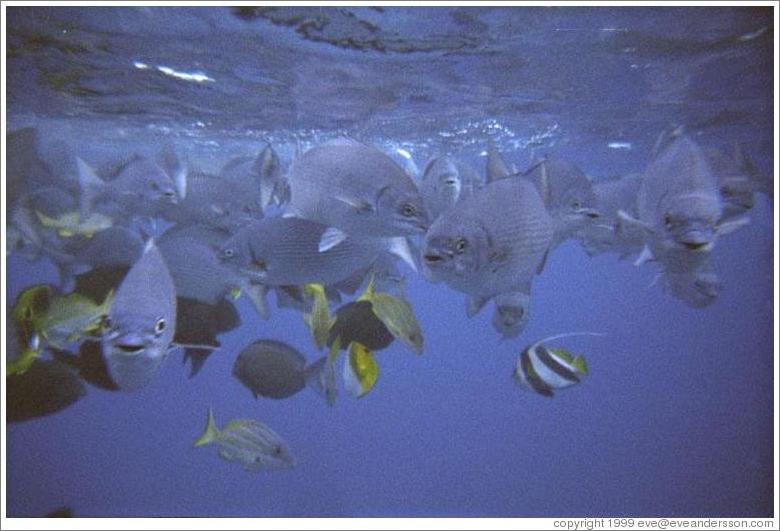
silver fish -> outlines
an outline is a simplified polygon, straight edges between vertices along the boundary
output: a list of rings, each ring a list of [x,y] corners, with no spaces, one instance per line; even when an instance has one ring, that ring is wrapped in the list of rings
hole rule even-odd
[[[621,218],[619,214],[621,210],[637,217],[636,206],[637,196],[641,182],[641,174],[633,173],[619,178],[597,181],[593,183],[593,191],[596,197],[596,207],[600,214],[598,220],[583,227],[578,231],[577,236],[587,254],[593,256],[607,252],[616,252],[622,257],[641,251],[645,241],[645,232],[634,224],[628,223]]]
[[[425,236],[421,251],[426,275],[429,279],[445,281],[450,287],[469,295],[467,314],[474,315],[491,298],[500,293],[527,289],[534,275],[542,268],[553,237],[553,222],[533,184],[520,176],[501,180],[491,183],[437,219]]]
[[[164,214],[166,218],[181,225],[202,224],[212,227],[225,230],[233,230],[263,216],[263,212],[252,191],[248,191],[233,181],[196,171],[188,173],[187,180],[187,197],[174,208],[168,209]]]
[[[596,198],[593,192],[591,183],[582,171],[572,163],[556,158],[547,157],[531,167],[524,175],[536,185],[538,191],[555,223],[555,245],[566,240],[583,227],[599,217],[599,212],[596,208]]]
[[[460,163],[449,157],[434,157],[425,165],[420,182],[419,189],[424,201],[430,219],[436,219],[445,211],[451,208],[460,200],[473,194],[481,185],[478,174],[471,168],[464,164]]]
[[[218,454],[224,460],[242,464],[244,469],[251,472],[257,472],[264,469],[287,469],[295,466],[296,461],[286,444],[279,436],[263,423],[249,419],[232,420],[221,430],[217,429],[211,408],[209,408],[206,427],[202,435],[195,441],[194,446],[198,447],[213,443],[219,447]]]
[[[711,250],[717,237],[718,223],[722,215],[722,206],[717,181],[705,156],[697,144],[686,135],[678,134],[658,155],[645,170],[637,200],[639,219],[647,230],[649,247],[655,257],[663,262],[672,253],[678,262],[686,256]]]
[[[217,304],[227,296],[239,290],[245,282],[234,269],[224,265],[217,255],[217,250],[204,240],[191,237],[187,232],[179,231],[168,231],[160,237],[157,245],[166,263],[171,276],[174,282],[177,296],[195,300],[208,304]]]
[[[350,139],[340,139],[312,148],[294,161],[288,175],[291,197],[289,212],[297,216],[322,223],[329,227],[335,227],[352,236],[404,236],[424,231],[429,223],[421,197],[413,181],[391,158],[375,148]]]
[[[176,184],[163,168],[152,161],[140,156],[135,156],[124,162],[105,180],[100,178],[94,170],[83,160],[77,159],[78,176],[81,189],[82,216],[94,211],[107,214],[113,217],[128,216],[156,216],[164,213],[179,201]]]
[[[494,299],[495,307],[492,319],[492,327],[505,338],[510,338],[517,337],[523,330],[527,324],[530,318],[530,307],[531,297],[529,292],[523,291],[517,291],[496,295]]]
[[[320,251],[319,245],[328,227],[317,222],[291,217],[270,217],[255,221],[243,228],[222,246],[219,256],[222,261],[250,279],[271,286],[299,286],[310,283],[329,285],[348,278],[351,274],[371,264],[381,251],[378,241],[358,241],[349,237],[325,251]]]
[[[147,244],[141,257],[130,269],[118,288],[108,314],[105,333],[102,339],[102,350],[109,374],[119,388],[123,390],[134,390],[145,386],[151,381],[167,354],[175,333],[176,303],[175,286],[164,260],[156,245],[150,240]]]
[[[240,352],[234,363],[232,373],[242,384],[250,390],[255,398],[259,396],[277,399],[287,398],[296,394],[306,386],[306,360],[302,354],[288,344],[274,340],[257,340],[246,347]]]

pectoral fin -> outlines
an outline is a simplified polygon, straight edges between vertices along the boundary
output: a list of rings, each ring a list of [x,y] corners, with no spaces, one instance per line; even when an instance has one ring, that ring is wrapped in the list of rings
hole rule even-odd
[[[348,236],[340,229],[333,227],[329,227],[322,234],[318,247],[318,251],[321,253],[328,251],[346,240]]]
[[[629,224],[640,228],[651,233],[655,233],[655,229],[647,223],[632,216],[623,210],[621,208],[617,213],[619,218]]]
[[[398,257],[406,263],[414,272],[418,271],[417,266],[412,253],[411,247],[407,237],[396,237],[394,238],[388,238],[388,251],[392,254]]]
[[[654,257],[651,251],[647,245],[645,245],[642,250],[639,256],[634,263],[634,266],[640,266],[649,261],[654,261]]]
[[[731,233],[746,225],[750,224],[750,220],[747,216],[743,216],[730,221],[726,221],[719,223],[716,227],[716,232],[719,236]]]
[[[347,205],[355,210],[360,213],[364,213],[373,212],[374,208],[369,202],[364,199],[360,198],[340,196],[336,196],[335,199]]]

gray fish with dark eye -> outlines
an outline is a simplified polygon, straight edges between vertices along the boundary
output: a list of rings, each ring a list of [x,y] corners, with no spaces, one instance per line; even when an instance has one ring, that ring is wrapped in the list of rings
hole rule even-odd
[[[245,471],[256,472],[262,470],[287,469],[295,466],[296,461],[286,444],[276,433],[263,423],[249,419],[232,420],[221,430],[217,429],[211,408],[209,407],[206,427],[202,435],[198,437],[194,443],[195,448],[214,443],[219,447],[218,454],[224,460],[242,464]]]
[[[294,161],[288,173],[291,197],[288,211],[297,216],[319,222],[329,227],[335,227],[352,236],[384,237],[403,236],[423,232],[430,223],[420,194],[411,178],[388,156],[375,148],[350,139],[340,139],[312,148]]]
[[[81,189],[81,213],[94,212],[107,213],[113,217],[128,216],[149,217],[163,214],[179,202],[176,184],[166,171],[154,162],[143,157],[135,156],[119,165],[106,180],[100,178],[92,168],[81,159],[77,159],[78,176]]]
[[[424,168],[420,181],[419,189],[429,216],[433,220],[437,218],[445,211],[451,208],[460,200],[473,194],[475,190],[481,187],[481,183],[478,174],[471,168],[464,164],[460,163],[449,157],[442,156],[430,159]]]
[[[337,309],[334,316],[335,321],[329,332],[326,346],[331,347],[336,339],[340,337],[340,350],[347,350],[351,342],[359,342],[372,352],[385,349],[393,342],[394,337],[374,312],[370,301],[364,300],[350,302]]]
[[[130,269],[118,287],[108,315],[105,332],[101,342],[102,350],[110,376],[120,389],[129,391],[145,387],[153,378],[167,354],[175,333],[176,303],[175,285],[164,259],[154,242],[149,240],[141,257]]]
[[[641,174],[633,173],[619,178],[597,181],[593,183],[593,191],[596,196],[596,207],[600,214],[599,218],[578,231],[577,236],[587,254],[593,256],[607,252],[614,252],[619,254],[621,258],[640,251],[644,245],[645,233],[641,228],[622,219],[619,214],[621,210],[633,216],[638,216],[636,203],[638,191],[641,184]]]
[[[596,208],[596,198],[590,181],[578,167],[571,163],[560,159],[548,157],[537,163],[523,174],[534,183],[555,224],[555,239],[554,246],[570,238],[578,231],[599,217],[599,212]]]
[[[553,240],[554,225],[535,187],[530,181],[519,177],[499,180],[489,184],[437,219],[425,236],[421,251],[427,278],[431,280],[443,280],[452,288],[468,295],[467,312],[469,316],[476,314],[490,298],[501,293],[529,290],[532,277],[543,268],[547,253]]]
[[[517,337],[523,330],[527,324],[530,318],[530,306],[531,298],[530,293],[522,291],[520,291],[497,294],[494,299],[495,307],[492,319],[492,327],[505,338],[510,338]]]
[[[250,186],[255,195],[256,199],[263,209],[273,204],[282,205],[289,201],[289,189],[286,181],[283,176],[281,165],[278,156],[269,143],[256,157],[239,157],[227,163],[220,172],[220,178]]]
[[[677,273],[673,272],[661,273],[660,281],[664,291],[690,307],[699,309],[707,307],[716,301],[722,289],[722,284],[715,270],[711,260],[706,260],[693,271]]]
[[[225,266],[218,257],[216,249],[203,240],[190,237],[187,231],[174,231],[162,235],[157,244],[160,252],[164,258],[175,286],[177,296],[200,301],[207,304],[217,304],[226,297],[238,292],[246,282],[232,268]]]
[[[246,387],[250,390],[255,398],[259,396],[276,399],[283,399],[295,395],[305,387],[313,369],[308,368],[304,356],[294,348],[285,343],[274,340],[259,340],[250,344],[240,352],[234,363],[232,374]]]
[[[381,251],[380,241],[358,241],[352,238],[347,238],[325,251],[320,251],[319,245],[328,227],[310,220],[288,217],[271,217],[255,221],[243,228],[222,246],[218,256],[223,262],[251,280],[271,286],[299,286],[310,283],[329,285],[348,278],[351,274],[371,264]]]
[[[686,135],[679,134],[666,146],[648,166],[644,173],[637,200],[639,219],[647,229],[650,250],[657,259],[663,260],[662,256],[668,252],[697,253],[712,250],[717,234],[717,225],[722,215],[722,206],[716,178],[704,154],[698,145]]]
[[[187,180],[187,196],[174,208],[168,209],[164,214],[165,218],[182,225],[201,224],[220,229],[231,231],[263,216],[262,208],[255,198],[255,194],[233,181],[196,171],[188,173]]]
[[[86,394],[85,386],[76,374],[68,366],[57,361],[36,359],[24,374],[8,376],[5,383],[7,419],[8,423],[24,421],[56,413],[72,405]]]

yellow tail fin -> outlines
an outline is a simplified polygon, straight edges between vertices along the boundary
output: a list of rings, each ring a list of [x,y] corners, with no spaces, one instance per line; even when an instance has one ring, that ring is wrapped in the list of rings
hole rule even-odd
[[[209,406],[206,426],[204,432],[196,440],[193,445],[195,447],[203,446],[213,442],[219,437],[219,433],[216,427],[211,407]]]

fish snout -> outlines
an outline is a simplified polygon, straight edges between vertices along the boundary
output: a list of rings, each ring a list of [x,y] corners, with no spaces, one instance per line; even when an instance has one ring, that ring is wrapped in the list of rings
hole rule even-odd
[[[143,351],[147,347],[147,343],[144,337],[136,333],[129,333],[117,336],[113,341],[113,345],[118,352],[129,355],[136,355]]]
[[[677,238],[679,243],[683,245],[687,250],[695,252],[706,252],[711,250],[714,243],[714,232],[712,228],[704,225],[696,225],[698,226],[688,228]]]

